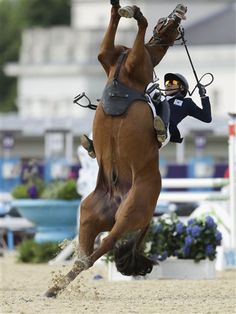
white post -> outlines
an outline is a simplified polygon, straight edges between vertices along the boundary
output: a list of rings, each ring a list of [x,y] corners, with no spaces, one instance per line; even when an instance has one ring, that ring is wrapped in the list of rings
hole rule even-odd
[[[229,169],[230,201],[230,218],[231,224],[230,228],[231,234],[230,238],[231,240],[231,247],[232,249],[236,249],[236,113],[231,113],[229,114],[231,118],[229,122]]]
[[[185,161],[185,142],[183,139],[183,143],[182,141],[181,145],[177,143],[176,146],[176,162],[179,164],[183,164]]]
[[[67,162],[71,163],[73,159],[72,157],[73,155],[73,136],[71,132],[69,130],[67,134],[66,132],[65,139],[65,155]]]

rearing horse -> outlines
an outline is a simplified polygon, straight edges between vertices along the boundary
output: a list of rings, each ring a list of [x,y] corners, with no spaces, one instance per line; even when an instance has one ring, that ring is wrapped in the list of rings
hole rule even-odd
[[[144,96],[148,83],[152,81],[154,67],[161,61],[169,46],[173,44],[178,34],[178,27],[187,9],[180,4],[166,19],[159,20],[151,39],[146,45],[144,41],[148,22],[136,5],[130,8],[133,12],[133,17],[137,20],[138,31],[132,48],[114,44],[116,31],[121,17],[118,12],[120,8],[119,1],[113,0],[109,25],[102,42],[98,58],[107,75],[108,79],[101,101],[97,107],[93,125],[93,132],[94,146],[99,167],[99,171],[95,190],[81,203],[79,238],[79,248],[81,253],[71,270],[62,278],[60,282],[49,289],[45,295],[49,297],[55,297],[59,291],[64,289],[80,272],[90,267],[102,256],[114,248],[116,266],[119,271],[127,275],[144,275],[151,271],[154,262],[143,255],[141,244],[150,224],[161,188],[161,178],[159,170],[159,152],[153,122],[153,116]],[[103,240],[98,248],[94,251],[94,243],[98,234],[105,231],[110,232]],[[117,247],[116,242],[130,232],[134,238]]]

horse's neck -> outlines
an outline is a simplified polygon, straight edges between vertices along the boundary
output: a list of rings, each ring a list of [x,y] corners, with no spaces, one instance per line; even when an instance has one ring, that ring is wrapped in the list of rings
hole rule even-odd
[[[162,59],[165,55],[169,46],[167,45],[163,46],[159,45],[160,46],[146,46],[147,49],[151,57],[152,62],[153,66],[154,67],[159,64]]]

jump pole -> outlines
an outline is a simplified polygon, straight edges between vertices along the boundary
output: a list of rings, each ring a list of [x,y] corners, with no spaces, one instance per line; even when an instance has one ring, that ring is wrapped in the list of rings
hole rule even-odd
[[[230,201],[230,205],[231,229],[230,227],[231,233],[231,237],[230,235],[231,243],[231,248],[236,251],[236,113],[229,113],[230,119],[228,124],[229,136],[229,143],[228,141],[229,147],[229,175]]]

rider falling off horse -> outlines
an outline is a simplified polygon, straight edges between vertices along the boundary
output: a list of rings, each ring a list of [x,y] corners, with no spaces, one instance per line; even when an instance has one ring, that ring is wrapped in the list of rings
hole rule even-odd
[[[157,139],[159,143],[164,143],[168,136],[168,130],[170,135],[169,142],[181,143],[183,139],[178,128],[178,124],[184,119],[189,116],[206,123],[210,123],[212,121],[211,112],[211,107],[209,98],[206,94],[206,90],[204,86],[198,83],[198,86],[202,109],[196,105],[191,98],[186,96],[189,89],[189,85],[185,77],[178,73],[168,73],[164,75],[165,91],[165,98],[160,92],[160,91],[154,82],[149,83],[146,89],[146,94],[148,101],[152,103],[155,108],[154,127],[157,132]],[[81,136],[81,145],[87,150],[90,157],[92,158],[96,158],[92,140],[85,135]],[[130,6],[129,11],[130,13]]]

